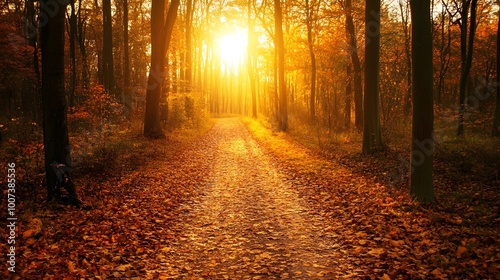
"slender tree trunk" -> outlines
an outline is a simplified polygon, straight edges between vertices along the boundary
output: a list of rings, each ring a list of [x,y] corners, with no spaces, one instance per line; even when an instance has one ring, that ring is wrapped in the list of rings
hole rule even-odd
[[[354,85],[354,95],[355,117],[355,125],[358,130],[361,130],[363,127],[363,95],[362,78],[362,74],[361,63],[358,54],[356,33],[352,13],[352,5],[351,0],[346,0],[345,2],[346,24],[346,28],[349,35],[349,54],[352,64],[354,72],[353,73],[354,77],[353,81]]]
[[[430,0],[411,0],[412,34],[412,39],[413,81],[412,85],[413,89],[413,112],[412,135],[411,172],[411,185],[410,192],[413,197],[422,202],[428,203],[435,201],[433,189],[433,157],[435,142],[434,144],[433,125],[433,85],[432,44],[432,40],[430,16]]]
[[[41,81],[41,75],[40,71],[38,50],[37,37],[38,32],[36,19],[36,15],[34,3],[34,0],[25,0],[25,8],[26,18],[24,23],[25,31],[25,38],[27,38],[29,43],[33,48],[33,69],[35,74],[36,80],[35,90],[36,94],[31,108],[32,112],[32,120],[38,123],[39,119],[39,109],[37,101],[40,97]]]
[[[278,74],[279,96],[279,131],[288,131],[288,119],[287,100],[287,96],[285,78],[285,57],[285,53],[283,33],[282,24],[283,26],[283,17],[281,5],[281,0],[274,0],[275,16],[275,31],[276,43],[275,47],[277,51],[278,61]]]
[[[380,0],[366,0],[366,5],[365,18],[366,22],[365,43],[365,78],[363,110],[364,116],[363,143],[363,154],[371,153],[383,146],[381,137],[379,105],[379,64],[380,42]]]
[[[129,26],[128,28],[129,23],[128,16],[129,12],[128,7],[128,0],[123,0],[123,27],[124,27],[123,31],[124,63],[124,78],[123,99],[125,110],[125,114],[128,120],[132,119],[131,118],[132,105],[131,98],[129,90],[130,86],[130,69],[129,46]]]
[[[404,36],[405,52],[407,68],[407,88],[406,95],[404,98],[404,110],[406,115],[410,112],[411,106],[411,100],[412,92],[411,94],[412,84],[412,75],[411,68],[412,70],[411,59],[410,40],[410,36],[408,28],[408,5],[405,10],[402,0],[399,3],[401,15],[402,23],[402,28]]]
[[[89,87],[90,83],[90,77],[88,67],[86,51],[85,43],[86,27],[86,23],[85,19],[82,19],[81,10],[82,12],[81,5],[82,1],[79,1],[78,25],[77,37],[78,39],[79,48],[82,59],[82,87],[86,89]]]
[[[247,11],[248,21],[248,31],[247,54],[247,66],[249,77],[250,86],[252,101],[252,117],[257,119],[257,102],[256,93],[255,76],[254,53],[254,47],[255,41],[254,43],[255,38],[253,26],[251,19],[252,0],[248,0],[248,7]]]
[[[194,9],[193,8],[193,0],[187,0],[186,21],[186,55],[185,60],[186,64],[185,67],[185,79],[187,83],[187,91],[191,92],[193,67],[192,62],[192,21]]]
[[[492,135],[496,137],[500,137],[500,89],[497,84],[497,86],[496,107],[494,115],[493,127],[492,131]],[[497,29],[497,40],[496,59],[497,83],[500,83],[500,10],[499,13],[499,17]]]
[[[114,94],[114,75],[113,46],[112,27],[111,4],[111,0],[103,0],[103,49],[103,81],[105,89],[109,93]]]
[[[317,72],[316,59],[315,55],[312,35],[313,23],[313,7],[310,5],[309,0],[306,0],[306,6],[307,20],[306,18],[307,26],[307,36],[309,53],[311,61],[311,86],[310,91],[311,89],[310,96],[310,116],[312,121],[314,121],[316,117],[316,110],[315,106],[316,100],[316,80]]]
[[[70,46],[71,73],[71,78],[69,96],[69,105],[71,109],[75,104],[75,92],[77,85],[76,86],[77,80],[76,57],[76,41],[77,23],[77,19],[75,10],[75,6],[73,1],[71,1],[70,4],[71,9],[71,13],[69,19],[70,30],[69,34]]]
[[[466,96],[467,83],[469,78],[470,69],[472,65],[473,48],[476,25],[476,20],[477,0],[463,0],[462,14],[461,33],[461,47],[462,67],[462,71],[460,81],[459,104],[458,124],[457,131],[457,136],[462,137],[464,134],[464,118],[466,106],[465,102]],[[470,13],[471,15],[470,24],[468,24],[468,11],[469,3],[471,6]],[[468,26],[470,25],[468,34],[469,38],[467,42],[467,32]]]
[[[68,134],[67,119],[67,108],[64,85],[64,56],[65,52],[64,48],[65,36],[65,10],[66,6],[49,0],[41,0],[42,9],[49,9],[55,12],[53,16],[48,17],[47,23],[41,26],[40,40],[42,55],[42,97],[45,164],[48,195],[47,200],[52,200],[54,195],[54,189],[56,185],[56,175],[51,166],[53,162],[61,163],[71,168],[70,146]],[[80,204],[73,186],[68,189],[70,197],[70,202],[74,204]]]
[[[348,61],[346,68],[346,73],[347,79],[346,83],[345,104],[344,115],[345,113],[344,119],[345,117],[345,125],[344,125],[347,130],[350,129],[351,121],[351,106],[352,86],[352,82],[351,78],[352,74],[352,67],[350,63]]]
[[[177,16],[177,12],[180,0],[172,0],[169,7],[165,24],[164,20],[165,0],[153,0],[151,10],[151,44],[152,48],[151,57],[151,66],[148,81],[148,85],[146,95],[146,105],[144,127],[144,136],[152,138],[159,138],[164,137],[163,131],[161,126],[159,105],[161,96],[162,87],[165,76],[165,56],[169,47],[174,24]]]

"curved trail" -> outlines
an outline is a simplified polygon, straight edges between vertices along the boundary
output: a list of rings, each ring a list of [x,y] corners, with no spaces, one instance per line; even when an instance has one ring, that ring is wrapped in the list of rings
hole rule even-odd
[[[335,248],[335,235],[322,229],[328,224],[319,214],[315,213],[280,174],[280,170],[274,165],[272,160],[251,136],[239,119],[219,119],[207,137],[211,140],[206,149],[213,149],[214,158],[206,158],[213,163],[207,186],[196,202],[183,205],[178,226],[180,233],[176,240],[161,250],[161,254],[158,258],[162,259],[160,268],[150,275],[162,279],[173,279],[177,278],[190,279],[206,278],[219,279],[329,279],[335,276],[336,263],[331,253]]]

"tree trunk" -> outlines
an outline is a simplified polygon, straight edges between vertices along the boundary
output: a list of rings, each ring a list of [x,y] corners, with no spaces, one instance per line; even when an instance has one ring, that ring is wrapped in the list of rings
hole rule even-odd
[[[500,89],[497,85],[496,107],[494,115],[493,127],[492,131],[492,135],[496,137],[500,137]],[[499,13],[499,17],[497,29],[497,44],[496,55],[497,55],[496,59],[497,83],[499,83],[500,81],[500,10]]]
[[[53,16],[47,17],[47,24],[41,26],[40,40],[42,55],[42,92],[43,122],[45,165],[48,195],[47,200],[52,200],[54,195],[54,189],[56,185],[56,175],[51,166],[54,161],[65,165],[71,168],[70,146],[68,134],[67,119],[67,108],[64,85],[64,56],[65,52],[64,48],[65,36],[65,6],[49,0],[41,0],[42,9],[49,9],[54,12]],[[80,203],[77,197],[74,187],[68,188],[70,198],[70,202],[74,204]]]
[[[411,0],[412,34],[412,70],[413,84],[412,82],[413,105],[412,142],[411,165],[411,183],[410,194],[419,201],[427,203],[435,201],[433,189],[433,155],[435,144],[433,134],[433,83],[432,44],[432,40],[430,16],[430,0]]]
[[[403,6],[403,2],[401,0],[399,3],[401,15],[402,24],[402,28],[404,36],[406,62],[407,70],[406,68],[407,76],[407,89],[403,104],[404,106],[405,115],[409,114],[411,107],[411,100],[412,92],[411,94],[412,84],[412,75],[411,68],[412,70],[411,60],[410,37],[408,26],[408,6],[406,6],[406,10]]]
[[[79,1],[78,25],[77,37],[78,39],[79,46],[80,52],[82,59],[82,87],[86,89],[89,87],[90,83],[90,77],[88,67],[86,51],[85,45],[86,19],[82,19],[81,7],[82,1]]]
[[[382,143],[380,125],[379,102],[379,63],[380,41],[380,0],[366,0],[366,5],[365,18],[366,22],[365,33],[365,78],[363,110],[364,116],[363,143],[363,154],[371,153],[382,147]]]
[[[346,28],[349,35],[349,54],[352,64],[354,72],[353,71],[354,79],[353,78],[354,88],[355,125],[358,130],[361,130],[363,126],[363,87],[362,89],[361,63],[359,59],[357,47],[357,41],[355,29],[353,20],[352,11],[352,7],[351,0],[346,0],[345,4],[346,22]]]
[[[129,15],[128,6],[128,0],[123,0],[123,25],[124,29],[123,29],[124,59],[124,76],[123,101],[125,109],[125,114],[128,120],[132,119],[131,118],[132,112],[132,102],[129,90],[130,84],[130,69],[129,46],[129,31],[128,24],[129,26],[128,13]]]
[[[160,101],[162,87],[165,76],[165,56],[170,44],[171,35],[176,18],[180,0],[172,0],[168,11],[165,23],[163,22],[164,18],[165,0],[153,0],[151,8],[151,64],[146,95],[146,105],[144,127],[144,136],[152,138],[160,138],[164,137],[163,131],[161,126],[159,105]]]
[[[247,12],[248,20],[248,31],[247,54],[247,66],[249,77],[250,86],[252,102],[252,117],[257,119],[257,103],[256,92],[255,79],[254,50],[255,38],[253,26],[251,19],[252,0],[248,0],[248,8]]]
[[[75,93],[77,80],[76,57],[76,41],[77,23],[77,19],[75,10],[75,6],[73,1],[71,1],[70,4],[71,9],[71,13],[68,20],[70,27],[69,35],[70,45],[70,49],[71,71],[71,76],[69,96],[69,105],[71,109],[75,104]]]
[[[462,67],[462,71],[460,80],[459,103],[458,125],[457,130],[457,136],[462,137],[464,134],[464,118],[466,106],[465,102],[466,100],[466,93],[467,83],[469,76],[470,69],[472,65],[473,46],[476,26],[476,20],[477,0],[463,0],[463,5],[461,14],[462,18],[462,21],[460,25],[461,29],[461,47]],[[471,5],[471,12],[470,24],[468,24],[468,8],[470,3]],[[470,25],[468,34],[469,38],[467,42],[467,35],[468,25]]]
[[[287,96],[285,78],[285,60],[284,56],[285,52],[284,44],[283,31],[282,27],[283,17],[281,5],[280,0],[274,0],[275,16],[275,38],[276,43],[275,47],[277,51],[278,75],[279,97],[279,131],[287,131],[288,129]]]
[[[317,73],[316,60],[314,50],[312,34],[313,24],[313,7],[310,6],[309,0],[306,0],[306,9],[307,17],[306,21],[307,29],[307,36],[309,53],[311,61],[311,86],[310,91],[311,89],[310,96],[310,116],[312,121],[314,121],[316,116],[316,110],[315,106],[316,98],[316,77]]]
[[[187,83],[187,91],[189,92],[191,91],[192,81],[192,53],[192,21],[194,9],[193,8],[193,0],[187,0],[186,23],[186,46],[185,63],[186,61],[185,70],[185,79]]]
[[[352,74],[352,68],[350,63],[348,61],[346,68],[346,73],[347,79],[346,83],[345,102],[345,107],[344,111],[345,117],[345,127],[348,131],[350,129],[351,121],[351,105],[352,87],[352,83],[351,78]]]
[[[114,94],[114,77],[113,54],[113,48],[112,27],[111,4],[111,0],[103,0],[103,49],[103,81],[104,87],[108,93]]]

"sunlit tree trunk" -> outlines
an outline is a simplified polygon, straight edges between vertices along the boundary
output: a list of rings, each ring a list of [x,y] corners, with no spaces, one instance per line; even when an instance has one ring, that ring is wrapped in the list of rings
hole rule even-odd
[[[113,46],[112,27],[111,4],[111,0],[103,0],[103,49],[103,81],[106,91],[110,93],[114,93],[114,85]]]
[[[124,81],[123,96],[123,101],[125,109],[125,114],[127,119],[131,120],[132,103],[130,93],[130,68],[129,45],[129,22],[128,18],[129,14],[128,5],[128,0],[123,0],[123,36],[124,58],[124,78],[123,76]]]
[[[435,200],[433,189],[433,155],[435,147],[433,132],[433,80],[432,49],[432,41],[430,15],[430,0],[411,0],[412,36],[412,70],[413,84],[412,82],[413,105],[412,142],[411,165],[411,185],[410,192],[413,197],[422,202],[434,202]]]
[[[315,106],[316,102],[316,78],[317,74],[316,59],[314,51],[312,28],[313,30],[313,15],[314,9],[308,0],[306,0],[306,9],[307,19],[306,17],[307,34],[308,46],[311,63],[311,72],[310,105],[310,116],[312,121],[314,121],[316,116],[316,110]]]
[[[194,0],[187,0],[186,5],[186,35],[185,33],[186,39],[186,46],[185,63],[186,61],[185,70],[185,79],[187,83],[187,90],[191,92],[192,80],[193,67],[192,58],[192,26],[193,14],[194,10],[193,8],[194,4]]]
[[[365,79],[363,109],[364,118],[363,141],[363,153],[371,153],[382,147],[382,143],[380,125],[379,100],[379,64],[380,42],[380,0],[366,0],[366,6],[365,17],[366,23],[365,30]]]
[[[493,136],[498,137],[500,136],[500,88],[497,84],[497,86],[496,107],[494,115],[494,117],[492,133]],[[496,59],[497,83],[499,83],[500,81],[500,11],[498,13],[497,34]]]
[[[355,125],[358,130],[361,130],[363,126],[363,102],[362,75],[361,63],[358,55],[357,44],[356,32],[353,20],[352,11],[352,5],[351,0],[346,0],[345,3],[346,25],[347,32],[349,36],[349,56],[351,60],[353,69],[354,100],[355,112]]]
[[[247,66],[249,77],[250,86],[252,102],[252,117],[257,119],[257,105],[256,90],[255,79],[254,50],[254,46],[256,38],[254,34],[253,23],[251,19],[252,0],[248,0],[248,7],[247,11],[248,21],[248,31],[247,54]]]
[[[400,1],[399,4],[401,15],[401,19],[402,29],[404,37],[406,65],[407,79],[407,89],[406,94],[404,97],[404,109],[406,116],[410,112],[411,106],[411,99],[412,93],[411,95],[412,83],[412,75],[411,71],[412,67],[411,62],[411,58],[410,39],[408,17],[409,17],[408,12],[408,8],[407,3],[403,4],[403,1]],[[402,6],[405,5],[406,7]]]
[[[171,35],[175,21],[180,0],[172,0],[167,14],[166,23],[164,20],[165,0],[153,0],[151,8],[151,64],[146,95],[146,105],[144,127],[144,136],[152,138],[159,138],[164,137],[163,131],[161,126],[159,105],[162,86],[165,76],[165,56],[170,44]]]
[[[280,0],[274,0],[275,16],[275,47],[277,51],[277,61],[278,75],[279,97],[279,121],[278,119],[279,130],[284,131],[288,131],[288,119],[287,100],[287,96],[285,78],[285,51],[284,44],[283,31],[282,27],[283,17],[281,5]]]
[[[461,29],[461,46],[462,68],[460,81],[459,104],[457,135],[460,137],[464,135],[464,118],[466,106],[465,102],[466,100],[466,89],[470,71],[472,64],[473,47],[476,27],[476,20],[477,0],[463,0],[462,5],[460,29]],[[471,6],[470,11],[470,24],[468,24],[468,15],[469,5]],[[467,33],[469,37],[467,41]]]
[[[56,175],[50,164],[55,161],[71,168],[70,145],[68,134],[67,117],[67,107],[65,94],[64,65],[64,57],[65,51],[64,47],[65,37],[65,12],[66,6],[49,0],[42,0],[41,5],[43,9],[49,9],[55,12],[47,20],[46,24],[41,26],[40,40],[42,55],[42,90],[43,124],[45,163],[46,177],[48,193],[47,200],[52,200],[56,183]],[[72,203],[79,204],[79,202],[74,188],[67,189]]]

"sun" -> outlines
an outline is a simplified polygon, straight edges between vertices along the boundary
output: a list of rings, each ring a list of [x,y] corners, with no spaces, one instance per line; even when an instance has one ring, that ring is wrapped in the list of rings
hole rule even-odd
[[[237,32],[231,33],[226,34],[220,37],[218,41],[221,61],[221,67],[226,68],[233,71],[237,71],[238,66],[243,62],[245,57],[247,46],[247,30],[238,30]]]

